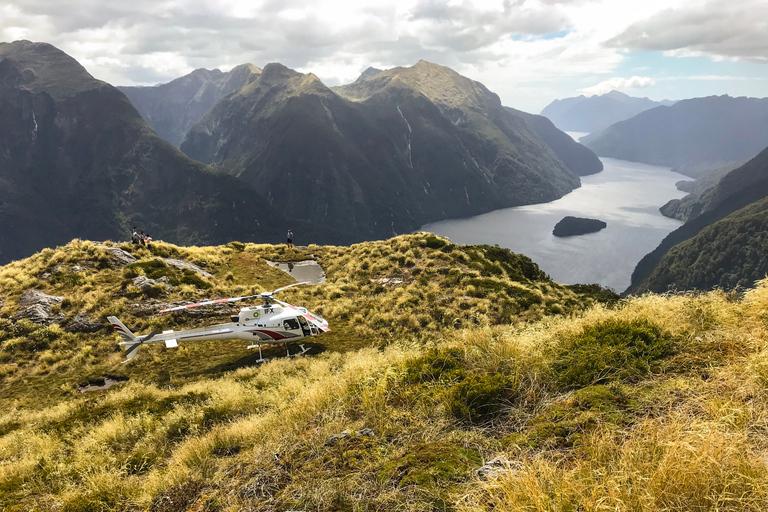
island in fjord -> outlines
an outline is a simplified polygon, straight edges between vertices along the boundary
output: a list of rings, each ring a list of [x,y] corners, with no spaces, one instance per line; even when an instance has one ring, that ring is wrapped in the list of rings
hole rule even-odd
[[[599,231],[607,226],[606,222],[596,219],[582,218],[570,216],[566,216],[556,224],[553,231],[553,235],[560,237],[565,237],[585,234]]]

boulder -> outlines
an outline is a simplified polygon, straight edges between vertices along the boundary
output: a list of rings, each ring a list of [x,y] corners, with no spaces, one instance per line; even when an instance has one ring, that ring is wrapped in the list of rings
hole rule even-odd
[[[168,278],[165,276],[157,280],[151,279],[145,276],[136,276],[132,281],[135,286],[142,290],[147,290],[158,284],[163,284],[170,291],[173,287],[168,284]]]
[[[91,321],[87,315],[78,312],[70,321],[65,330],[72,333],[83,332],[90,333],[98,331],[105,325],[97,321]]]
[[[21,309],[13,318],[16,321],[26,318],[35,323],[49,325],[55,323],[59,323],[64,319],[64,315],[60,313],[55,315],[51,314],[50,308],[40,304],[32,304],[34,305],[27,306]]]
[[[168,265],[176,269],[181,270],[187,269],[195,272],[199,274],[204,277],[212,277],[212,275],[198,266],[196,265],[182,260],[170,258],[163,258],[163,261]]]
[[[99,246],[105,248],[109,255],[112,265],[109,266],[112,268],[120,268],[137,261],[136,258],[127,252],[117,247]]]
[[[19,304],[22,306],[29,306],[38,304],[43,306],[49,308],[53,305],[61,303],[64,297],[50,295],[38,290],[28,290],[23,292],[19,300]]]
[[[523,463],[519,461],[509,461],[504,455],[500,455],[486,462],[481,468],[477,470],[478,477],[486,479],[490,479],[509,474],[524,469]]]

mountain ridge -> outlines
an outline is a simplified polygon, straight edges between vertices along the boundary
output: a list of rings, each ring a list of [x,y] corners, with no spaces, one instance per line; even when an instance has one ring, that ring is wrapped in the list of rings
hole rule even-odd
[[[190,129],[180,148],[190,156],[259,186],[290,215],[357,232],[361,238],[380,237],[411,231],[432,220],[472,215],[505,206],[552,200],[580,185],[577,176],[569,170],[523,119],[504,110],[498,97],[481,85],[445,67],[421,61],[412,67],[381,71],[358,83],[329,89],[313,74],[301,74],[276,63],[268,64],[258,78],[234,94],[220,101]]]

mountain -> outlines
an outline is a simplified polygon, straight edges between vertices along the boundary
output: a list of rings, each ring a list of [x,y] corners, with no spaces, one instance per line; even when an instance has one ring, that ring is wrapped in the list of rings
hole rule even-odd
[[[178,147],[191,125],[199,119],[221,98],[235,92],[248,83],[252,82],[262,71],[252,64],[242,64],[225,73],[217,69],[212,70],[200,69],[170,82],[152,87],[124,86],[119,88],[130,100],[146,121],[154,128],[158,135],[175,146]]]
[[[162,256],[202,266],[208,275],[186,275],[143,248],[126,246],[135,263],[104,265],[118,249],[79,240],[0,267],[0,501],[5,512],[175,511],[381,511],[566,512],[607,510],[657,512],[765,511],[768,352],[764,349],[767,282],[742,294],[631,297],[616,305],[618,297],[599,287],[555,284],[527,257],[488,245],[460,246],[423,232],[387,240],[296,251],[268,244],[230,244],[214,247],[182,247],[162,242],[156,249]],[[115,314],[137,335],[229,322],[230,309],[223,305],[160,315],[157,311],[167,306],[271,290],[296,282],[290,275],[266,264],[298,257],[321,261],[329,279],[323,285],[290,287],[279,298],[323,315],[332,331],[305,341],[306,355],[287,359],[283,346],[264,347],[265,363],[246,341],[178,341],[178,348],[146,343],[129,363],[106,316]],[[167,278],[169,285],[138,288],[151,274]],[[44,324],[29,318],[34,309],[54,311]],[[187,276],[189,284],[170,284]]]
[[[628,293],[641,293],[645,291],[663,292],[668,290],[707,289],[718,287],[728,289],[738,286],[750,286],[768,272],[768,260],[765,256],[764,240],[768,240],[768,202],[768,147],[749,162],[725,175],[717,184],[705,193],[695,207],[695,212],[685,224],[668,235],[657,248],[642,259],[634,270]]]
[[[599,155],[644,163],[674,167],[711,162],[723,163],[742,161],[753,157],[764,148],[768,139],[768,98],[735,98],[725,95],[691,99],[678,102],[671,106],[658,107],[644,112],[631,119],[614,124],[600,134],[588,136],[581,141]]]
[[[559,100],[555,100],[542,110],[541,115],[547,117],[561,130],[594,133],[598,133],[617,122],[629,119],[644,111],[663,105],[670,105],[674,102],[666,100],[658,102],[645,98],[632,97],[618,91],[612,91],[603,95],[596,95],[589,97],[583,95]]]
[[[289,222],[266,203],[255,189],[232,177],[223,176],[192,160],[158,137],[119,90],[94,78],[72,58],[49,44],[18,41],[0,44],[0,180],[0,261],[5,262],[25,256],[44,247],[65,243],[75,238],[126,240],[133,225],[149,233],[155,238],[186,243],[220,242],[224,240],[281,240]],[[320,227],[307,228],[304,233],[321,234]],[[338,235],[337,241],[350,240]],[[333,239],[333,233],[322,233]]]
[[[396,68],[378,73],[360,82],[330,89],[313,74],[301,74],[278,64],[268,64],[258,78],[235,93],[222,99],[188,132],[180,148],[189,156],[253,184],[289,217],[304,219],[356,234],[359,239],[378,238],[411,231],[430,221],[473,215],[508,206],[551,201],[579,186],[579,179],[556,156],[525,120],[503,108],[497,94],[447,68],[422,61],[410,68]]]
[[[354,83],[358,83],[363,81],[370,77],[382,72],[382,70],[377,68],[371,67],[369,67],[361,73],[362,74],[358,77]]]
[[[580,176],[585,176],[603,171],[603,164],[593,152],[556,127],[550,120],[543,116],[532,114],[506,107],[510,111],[516,115],[523,117],[539,136],[571,171]]]

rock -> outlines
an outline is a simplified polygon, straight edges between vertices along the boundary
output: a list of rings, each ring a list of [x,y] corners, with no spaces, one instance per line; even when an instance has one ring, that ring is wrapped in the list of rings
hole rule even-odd
[[[65,330],[72,333],[83,332],[89,333],[99,331],[104,325],[97,321],[91,321],[87,315],[78,312],[70,321]]]
[[[123,267],[129,264],[134,263],[137,261],[135,257],[123,250],[117,247],[99,246],[105,248],[108,253],[113,264],[109,267],[116,268]]]
[[[326,445],[331,445],[336,443],[351,436],[351,432],[349,430],[345,430],[340,434],[334,434],[329,437],[326,443]]]
[[[77,272],[85,271],[87,269],[86,268],[79,265],[75,265],[71,267],[68,273],[71,274],[73,274]]]
[[[28,319],[33,322],[47,325],[60,322],[64,319],[64,314],[51,315],[51,306],[61,303],[63,297],[49,295],[37,290],[28,290],[23,293],[19,300],[19,304],[23,306],[17,314],[13,318],[17,321],[24,318]]]
[[[477,472],[478,476],[485,479],[491,479],[525,469],[523,463],[519,461],[509,461],[504,455],[500,455],[485,463]]]
[[[596,232],[607,227],[606,223],[596,219],[580,218],[569,216],[567,216],[558,222],[554,228],[553,233],[554,236],[563,237],[579,235]]]
[[[399,285],[403,283],[403,279],[397,278],[378,278],[370,280],[375,284],[378,284],[387,287],[393,287]]]
[[[64,297],[50,295],[38,290],[26,290],[21,296],[18,303],[23,306],[28,306],[38,304],[49,308],[53,305],[61,303]]]
[[[331,445],[336,443],[344,439],[349,438],[353,436],[364,437],[375,437],[375,434],[372,429],[368,428],[361,429],[363,430],[353,432],[349,430],[345,430],[340,434],[334,434],[330,436],[326,442],[326,445]]]
[[[158,284],[163,284],[170,291],[173,287],[168,284],[168,280],[166,276],[157,280],[151,279],[144,276],[136,276],[132,281],[135,286],[142,290],[147,290]]]
[[[199,274],[204,277],[212,277],[212,275],[198,266],[196,265],[182,260],[169,258],[163,258],[163,261],[168,265],[172,267],[180,270],[187,269],[195,272]]]
[[[50,307],[47,307],[41,304],[35,304],[23,308],[12,318],[17,321],[25,318],[35,323],[48,325],[61,322],[64,318],[64,314],[51,315]]]

